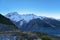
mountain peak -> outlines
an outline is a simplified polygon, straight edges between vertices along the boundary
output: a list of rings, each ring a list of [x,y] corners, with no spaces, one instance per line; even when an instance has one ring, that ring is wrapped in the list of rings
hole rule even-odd
[[[33,19],[40,18],[41,20],[45,17],[34,15],[36,14],[23,14],[21,15],[16,12],[11,12],[7,14],[6,17],[13,21],[17,22],[23,19],[27,22],[28,22]]]
[[[17,21],[16,22],[20,20],[21,19],[20,15],[16,12],[11,12],[7,14],[6,17],[13,21]]]
[[[23,19],[28,22],[30,20],[37,17],[36,15],[32,14],[25,14],[21,15],[16,12],[11,12],[7,14],[6,17],[13,21],[17,22]]]

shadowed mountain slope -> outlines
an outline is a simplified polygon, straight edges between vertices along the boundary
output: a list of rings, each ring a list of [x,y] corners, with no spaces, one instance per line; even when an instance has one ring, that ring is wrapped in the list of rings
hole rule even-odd
[[[0,31],[3,31],[1,30],[5,31],[6,29],[6,31],[10,30],[14,30],[18,29],[17,25],[16,27],[15,24],[12,23],[12,21],[0,14]]]

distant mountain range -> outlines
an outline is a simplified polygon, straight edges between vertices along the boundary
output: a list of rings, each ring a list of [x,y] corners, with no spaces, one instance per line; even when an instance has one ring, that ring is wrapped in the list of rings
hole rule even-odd
[[[10,19],[12,21],[13,21],[14,24],[18,26],[21,30],[25,30],[38,32],[46,33],[47,34],[59,36],[60,34],[59,30],[60,32],[60,21],[56,19],[52,18],[45,17],[41,16],[37,16],[33,14],[25,14],[21,15],[16,12],[10,12],[12,13],[8,13],[8,14],[4,16]]]

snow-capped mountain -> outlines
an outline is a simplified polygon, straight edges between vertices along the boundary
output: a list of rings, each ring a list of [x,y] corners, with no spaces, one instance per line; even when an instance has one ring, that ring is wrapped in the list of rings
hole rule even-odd
[[[16,12],[11,12],[7,14],[6,17],[13,21],[15,25],[16,24],[18,27],[19,25],[19,29],[23,24],[30,22],[29,21],[33,19],[40,18],[41,20],[45,17],[35,15],[33,14],[25,14],[21,15]]]
[[[21,20],[22,19],[20,15],[16,12],[13,12],[9,13],[5,16],[11,20],[16,22]]]
[[[41,18],[39,19],[45,21],[45,22],[53,27],[54,27],[56,26],[52,25],[50,21],[52,20],[53,21],[59,21],[53,18],[50,18],[42,16],[38,16],[33,14],[25,14],[21,15],[16,12],[12,12],[10,13],[9,13],[5,16],[8,18],[13,21],[18,25],[20,26],[24,24],[24,22],[28,22],[27,23],[31,20],[38,18]]]
[[[16,12],[13,12],[9,13],[5,16],[8,18],[13,21],[19,26],[23,25],[25,21],[26,22],[28,23],[28,22],[33,19],[40,18],[42,20],[44,20],[44,21],[50,25],[50,24],[51,23],[47,22],[48,21],[50,21],[47,19],[51,19],[53,18],[48,18],[43,16],[39,16],[32,14],[25,14],[21,15]],[[45,19],[48,20],[46,21],[45,20]],[[54,27],[55,27],[55,26],[54,25]]]
[[[33,19],[38,18],[43,19],[43,17],[34,15],[35,14],[25,14],[21,15],[16,12],[13,12],[9,13],[5,16],[8,18],[13,21],[17,22],[24,19],[27,23],[28,22]]]
[[[8,13],[6,16],[8,18],[13,21],[17,23],[15,23],[21,30],[29,30],[29,31],[35,31],[35,32],[43,32],[43,33],[52,34],[52,35],[57,35],[58,33],[60,33],[59,31],[60,31],[60,21],[57,20],[53,18],[44,17],[44,16],[42,17],[42,16],[37,16],[33,14],[23,14],[23,15],[21,15],[16,12]],[[57,33],[57,34],[56,33]]]

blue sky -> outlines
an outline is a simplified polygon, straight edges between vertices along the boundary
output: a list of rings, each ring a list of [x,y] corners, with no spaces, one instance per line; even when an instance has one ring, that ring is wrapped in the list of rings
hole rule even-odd
[[[2,14],[6,14],[10,12],[18,12],[20,14],[32,14],[32,13],[37,15],[51,17],[60,19],[60,0],[0,0],[0,13]]]

